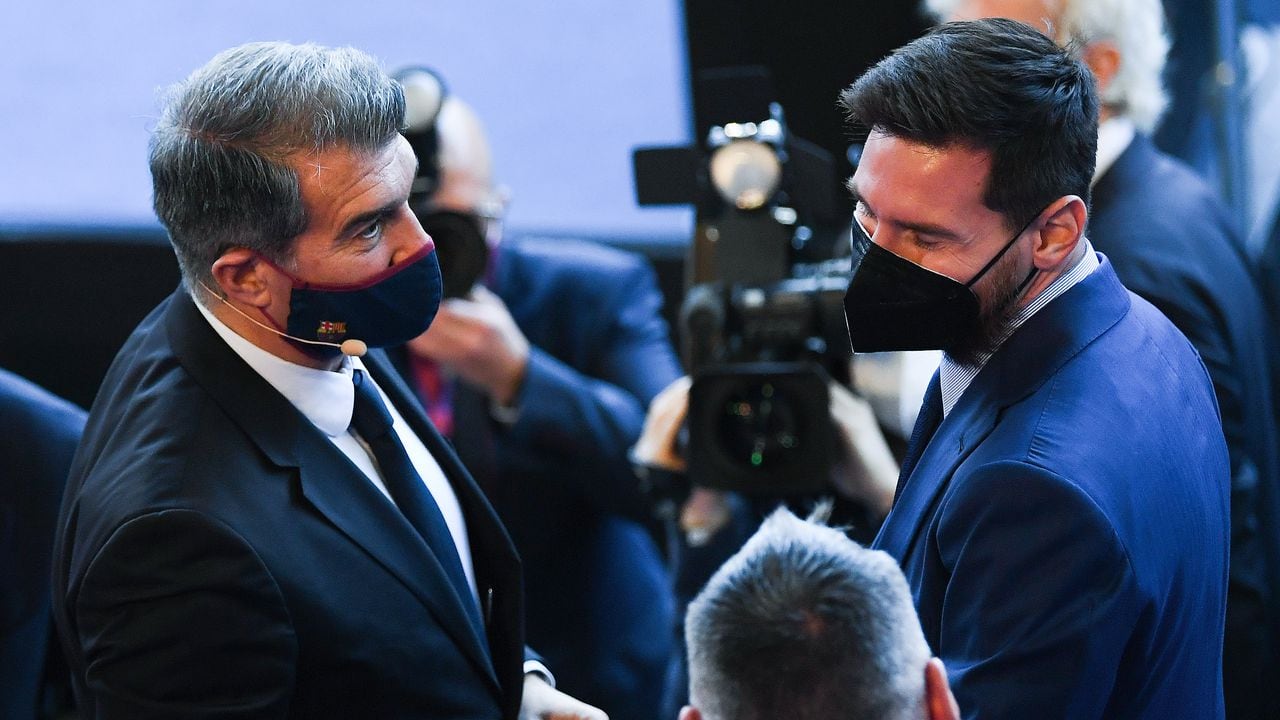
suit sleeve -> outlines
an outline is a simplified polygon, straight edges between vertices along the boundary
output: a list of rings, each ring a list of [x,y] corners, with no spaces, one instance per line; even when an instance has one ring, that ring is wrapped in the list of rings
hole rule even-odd
[[[98,718],[272,718],[285,716],[293,687],[297,648],[289,616],[280,592],[260,558],[239,535],[217,520],[190,510],[168,510],[140,516],[117,528],[90,563],[74,599],[75,630],[84,656],[87,688],[94,697]]]
[[[1133,580],[1128,556],[1106,518],[1090,497],[1069,481],[1032,465],[1009,462],[984,466],[972,475],[952,479],[952,492],[944,498],[936,531],[941,563],[950,571],[940,618],[921,618],[938,624],[939,647],[934,649],[947,667],[960,708],[966,718],[1058,718],[1080,720],[1102,717],[1136,613]]]
[[[584,281],[613,291],[600,296],[599,306],[580,309],[596,317],[591,337],[593,359],[585,369],[577,369],[540,348],[531,348],[527,373],[520,395],[521,415],[510,431],[516,444],[531,449],[531,455],[555,457],[565,481],[574,484],[587,499],[604,510],[640,518],[646,511],[626,454],[639,435],[651,399],[681,374],[668,334],[668,328],[660,313],[662,297],[649,266],[637,263],[613,281],[589,278]]]

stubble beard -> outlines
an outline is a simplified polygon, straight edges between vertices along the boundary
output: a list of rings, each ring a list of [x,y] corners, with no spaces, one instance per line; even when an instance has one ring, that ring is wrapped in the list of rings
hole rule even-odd
[[[990,294],[991,302],[984,302],[979,294],[980,312],[974,328],[960,337],[944,350],[955,362],[966,365],[974,365],[995,352],[1003,341],[1007,329],[1017,315],[1022,294],[1016,267],[1016,254],[1010,254],[991,269]]]

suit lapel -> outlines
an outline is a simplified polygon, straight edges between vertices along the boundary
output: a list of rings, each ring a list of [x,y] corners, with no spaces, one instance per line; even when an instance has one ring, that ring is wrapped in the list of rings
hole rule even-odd
[[[1029,396],[1081,350],[1126,315],[1131,303],[1127,292],[1103,255],[1099,269],[1046,305],[1013,334],[980,371],[920,454],[919,460],[900,481],[900,494],[873,545],[887,552],[903,563],[911,555],[914,545],[935,514],[934,508],[959,465],[991,434],[1004,410]]]
[[[226,345],[201,315],[185,292],[179,290],[169,301],[165,326],[179,361],[270,460],[282,468],[297,468],[302,493],[315,509],[394,576],[437,617],[442,627],[497,690],[501,690],[482,638],[467,615],[438,560],[395,506],[373,486],[358,468],[283,397]],[[437,460],[439,444],[428,442],[422,428],[413,426]],[[405,418],[422,412],[407,412],[403,397],[392,396]],[[387,372],[380,367],[375,379],[386,390]],[[459,484],[444,462],[440,462],[457,490]]]
[[[363,477],[344,455],[317,432],[314,436],[301,436],[297,454],[309,461],[298,468],[302,493],[312,505],[351,540],[401,581],[439,620],[440,624],[482,673],[497,687],[498,683],[487,652],[476,627],[461,604],[471,600],[459,598],[438,559],[394,505]]]
[[[999,410],[990,394],[980,387],[977,377],[951,413],[947,415],[920,454],[919,459],[899,483],[900,494],[873,544],[901,561],[909,555],[912,546],[928,520],[933,514],[930,510],[958,466],[993,429]],[[978,377],[988,372],[985,367]]]

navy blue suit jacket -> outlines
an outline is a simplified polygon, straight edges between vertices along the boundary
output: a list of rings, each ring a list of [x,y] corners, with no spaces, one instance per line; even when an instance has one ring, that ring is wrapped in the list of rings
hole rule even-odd
[[[671,585],[662,557],[644,525],[650,516],[627,459],[627,451],[638,437],[650,399],[681,374],[660,309],[662,300],[650,265],[641,257],[596,244],[562,239],[523,239],[499,245],[491,288],[503,301],[531,345],[527,372],[517,400],[520,416],[509,428],[491,418],[487,399],[459,384],[455,389],[455,444],[461,457],[490,498],[516,543],[525,570],[528,640],[549,661],[561,689],[604,708],[614,720],[656,717],[677,631]]]
[[[987,363],[937,429],[907,477],[874,545],[898,558],[913,592],[926,638],[946,664],[960,708],[968,718],[1213,718],[1223,716],[1220,664],[1228,556],[1228,461],[1210,380],[1187,340],[1153,307],[1125,290],[1104,257],[1100,268],[1031,317]]]
[[[230,717],[512,719],[517,713],[523,684],[520,572],[517,556],[487,501],[378,351],[366,356],[366,366],[446,472],[466,517],[481,598],[492,594],[485,639],[465,618],[463,607],[435,556],[399,512],[325,436],[225,345],[181,289],[147,317],[127,342],[103,381],[68,481],[54,554],[54,609],[84,718]]]
[[[1272,364],[1276,363],[1264,300],[1226,211],[1206,183],[1184,165],[1155,149],[1150,140],[1140,134],[1095,185],[1088,234],[1096,249],[1108,257],[1124,285],[1157,307],[1186,335],[1201,356],[1213,382],[1232,466],[1232,550],[1225,664],[1228,707],[1262,701],[1271,697],[1280,653],[1280,457],[1280,436],[1277,432]]]
[[[49,568],[58,509],[69,467],[86,420],[84,410],[7,371],[0,370],[0,590],[0,718],[34,718],[51,632]]]

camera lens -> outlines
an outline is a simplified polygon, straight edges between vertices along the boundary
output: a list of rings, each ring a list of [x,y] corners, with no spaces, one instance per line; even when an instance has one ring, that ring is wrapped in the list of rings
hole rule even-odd
[[[803,450],[799,439],[802,435],[802,420],[785,394],[778,393],[774,383],[767,381],[740,385],[725,395],[715,434],[722,450],[735,464],[763,470],[792,465]]]
[[[765,362],[712,366],[696,374],[689,394],[689,478],[697,485],[753,494],[777,496],[818,491],[827,485],[834,436],[829,411],[828,375],[817,365],[805,362]]]

